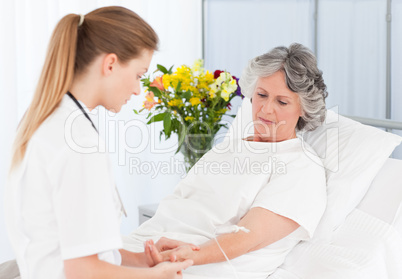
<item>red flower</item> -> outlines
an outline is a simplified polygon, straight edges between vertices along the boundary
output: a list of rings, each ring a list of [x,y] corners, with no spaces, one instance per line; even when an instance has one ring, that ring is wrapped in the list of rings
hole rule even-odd
[[[225,71],[217,70],[214,72],[214,79],[217,79],[220,75],[223,71],[224,72]]]

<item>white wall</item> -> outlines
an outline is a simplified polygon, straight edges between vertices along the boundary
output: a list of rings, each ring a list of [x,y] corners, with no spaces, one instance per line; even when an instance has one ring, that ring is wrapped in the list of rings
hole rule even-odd
[[[328,108],[337,107],[341,114],[375,118],[385,118],[386,90],[386,24],[387,0],[319,0],[318,13],[317,48],[315,50],[314,37],[315,33],[314,20],[315,0],[265,0],[206,0],[206,24],[205,57],[207,68],[223,68],[239,76],[248,60],[280,45],[288,46],[293,42],[302,43],[316,52],[319,67],[323,72],[323,76],[328,88],[329,95],[326,101]],[[402,112],[400,108],[402,101],[402,0],[392,0],[392,70],[391,74],[392,88],[392,120],[402,121]],[[402,159],[402,145],[394,153],[394,157]]]

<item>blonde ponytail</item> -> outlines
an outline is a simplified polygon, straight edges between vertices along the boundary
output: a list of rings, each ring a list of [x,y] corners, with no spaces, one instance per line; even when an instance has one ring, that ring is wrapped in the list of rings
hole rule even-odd
[[[77,31],[80,15],[69,14],[62,18],[57,25],[52,35],[49,45],[44,65],[41,73],[40,78],[31,103],[19,125],[13,147],[13,155],[11,165],[11,169],[21,162],[25,154],[27,147],[29,141],[37,129],[59,104],[62,98],[70,86],[73,79],[74,73],[76,51]]]

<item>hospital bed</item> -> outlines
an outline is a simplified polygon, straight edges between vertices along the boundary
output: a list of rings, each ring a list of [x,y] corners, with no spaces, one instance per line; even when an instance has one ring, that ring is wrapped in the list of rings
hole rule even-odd
[[[333,212],[325,212],[320,229],[314,238],[300,243],[290,253],[283,264],[268,278],[273,279],[383,279],[402,279],[402,160],[388,158],[395,146],[399,145],[400,139],[384,132],[341,117],[337,118],[337,114],[331,112],[332,120],[320,131],[310,134],[299,135],[314,145],[319,140],[329,141],[334,138],[339,140],[335,143],[340,150],[331,150],[331,146],[327,146],[321,151],[319,145],[316,152],[320,153],[324,161],[334,157],[338,164],[331,165],[331,160],[326,167],[330,173],[339,175],[337,182],[341,182],[337,188],[329,189],[329,196],[339,198],[331,203]],[[225,139],[248,136],[252,133],[250,100],[245,99]],[[0,266],[0,278],[12,279],[16,277],[15,263],[9,262]],[[351,181],[338,179],[346,169],[356,173]],[[183,279],[206,279],[206,277],[184,273]],[[354,171],[353,164],[361,165],[358,171]],[[364,153],[362,158],[356,159],[361,156],[355,152]]]
[[[311,240],[302,242],[290,252],[282,265],[268,278],[275,279],[402,279],[402,160],[388,158],[395,147],[400,144],[402,138],[372,127],[361,124],[348,118],[343,117],[332,111],[328,111],[326,120],[323,126],[311,133],[298,133],[302,138],[314,148],[322,160],[327,170],[329,204],[315,236]],[[252,135],[251,106],[250,100],[245,98],[224,140],[228,140]],[[210,277],[188,274],[184,271],[184,279],[206,279]],[[402,124],[387,122],[388,127],[402,129]],[[229,278],[216,275],[212,278]],[[379,126],[375,120],[371,125]],[[152,211],[146,213],[152,216]],[[237,278],[234,273],[231,278]]]
[[[267,278],[272,279],[398,279],[402,278],[402,214],[401,210],[402,198],[402,160],[388,159],[375,178],[360,204],[348,215],[345,221],[333,234],[329,242],[316,242],[312,241],[302,242],[288,255],[284,263],[275,273]],[[184,279],[206,279],[205,277],[188,274],[184,274]]]

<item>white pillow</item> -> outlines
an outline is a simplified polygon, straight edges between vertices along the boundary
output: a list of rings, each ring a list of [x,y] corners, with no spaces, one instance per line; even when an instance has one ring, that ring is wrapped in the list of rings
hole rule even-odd
[[[325,123],[314,131],[298,133],[315,151],[321,159],[326,170],[327,180],[327,191],[328,197],[327,208],[318,227],[314,238],[318,240],[329,240],[333,231],[342,224],[346,217],[362,200],[374,178],[392,152],[402,142],[402,137],[360,123],[339,115],[328,109]],[[250,98],[245,98],[225,138],[237,138],[253,135],[253,128]]]

